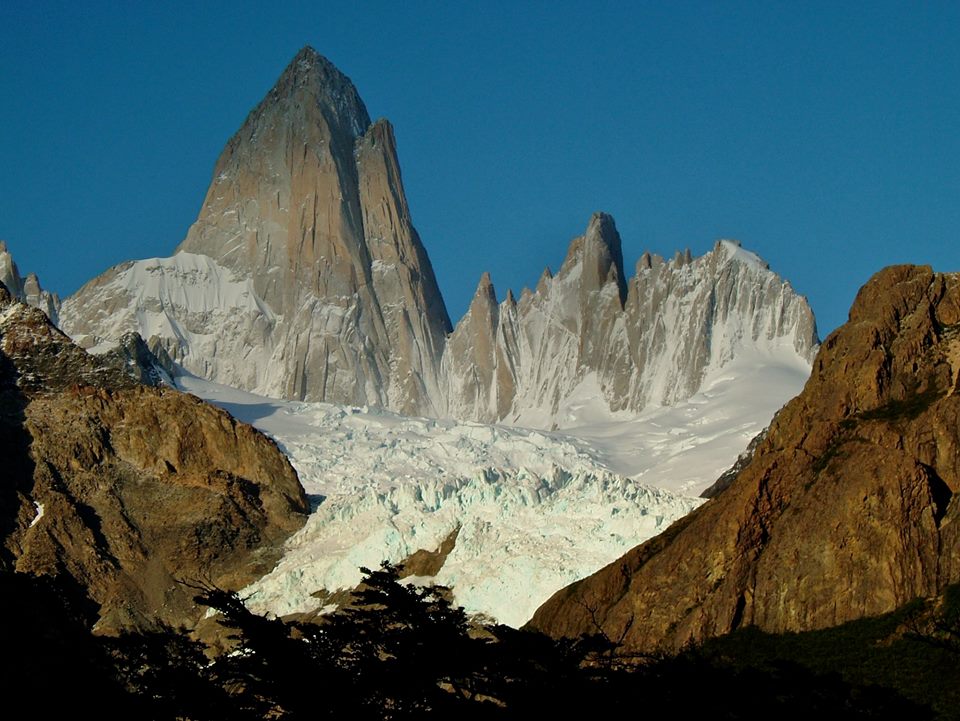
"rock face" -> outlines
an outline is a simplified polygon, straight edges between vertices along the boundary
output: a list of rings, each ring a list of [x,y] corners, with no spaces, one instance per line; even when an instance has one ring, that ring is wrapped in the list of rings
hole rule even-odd
[[[44,313],[14,301],[5,289],[0,289],[0,438],[5,467],[4,481],[0,492],[0,563],[5,569],[28,573],[72,576],[101,607],[98,629],[149,628],[159,621],[174,625],[194,623],[202,612],[192,602],[193,591],[177,582],[214,583],[225,588],[239,588],[271,569],[283,541],[303,524],[309,506],[294,471],[274,444],[258,432],[190,395],[138,384],[120,366],[87,354],[51,325]]]
[[[429,260],[412,224],[402,185],[392,128],[385,119],[372,124],[351,81],[310,47],[300,52],[222,152],[200,214],[173,258],[121,265],[90,283],[67,301],[63,327],[88,348],[118,337],[120,332],[136,331],[149,341],[155,336],[172,358],[191,371],[224,383],[278,397],[388,406],[406,413],[436,413],[438,363],[450,324]]]
[[[61,303],[59,297],[46,291],[41,288],[38,277],[33,273],[28,274],[25,278],[21,277],[20,273],[4,241],[0,241],[0,281],[15,298],[43,311],[54,324],[58,324],[58,316]]]
[[[635,276],[627,282],[623,266],[620,237],[610,216],[600,213],[593,216],[584,235],[575,239],[557,276],[545,272],[534,292],[525,291],[518,302],[510,295],[498,306],[489,276],[484,276],[468,312],[449,339],[442,364],[448,415],[487,421],[506,421],[541,427],[569,425],[577,420],[568,413],[571,399],[599,395],[610,410],[637,412],[650,405],[669,405],[694,395],[708,369],[721,367],[735,357],[753,353],[768,360],[808,364],[817,348],[815,323],[809,305],[759,259],[730,241],[721,241],[705,256],[693,260],[688,252],[668,262],[646,253],[637,264]]]
[[[960,480],[960,276],[933,273],[929,267],[898,266],[881,271],[860,290],[847,322],[823,343],[805,390],[779,413],[751,459],[725,491],[663,533],[592,576],[557,593],[536,614],[531,625],[559,637],[603,629],[610,637],[623,637],[629,650],[674,647],[752,624],[771,632],[817,629],[892,610],[919,596],[929,596],[960,580],[960,507],[954,497]]]

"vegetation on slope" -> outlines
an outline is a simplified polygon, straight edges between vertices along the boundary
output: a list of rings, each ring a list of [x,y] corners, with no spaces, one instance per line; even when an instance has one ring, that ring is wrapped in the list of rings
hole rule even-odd
[[[0,628],[0,644],[8,651],[10,692],[34,702],[40,718],[93,709],[101,718],[188,719],[299,719],[349,716],[354,719],[459,718],[520,719],[587,709],[593,714],[619,714],[667,708],[689,715],[703,713],[719,719],[804,718],[816,713],[853,718],[953,718],[958,707],[957,621],[960,593],[951,593],[938,609],[920,602],[887,617],[858,622],[827,631],[773,636],[747,629],[675,655],[623,656],[615,640],[599,635],[560,642],[535,633],[498,626],[474,627],[442,590],[403,585],[398,567],[386,565],[367,574],[351,603],[316,623],[265,618],[247,610],[237,595],[214,588],[199,589],[198,600],[220,611],[220,622],[233,633],[233,650],[211,660],[204,645],[173,629],[103,638],[88,633],[97,611],[76,587],[23,574],[0,573],[3,597],[16,599]]]

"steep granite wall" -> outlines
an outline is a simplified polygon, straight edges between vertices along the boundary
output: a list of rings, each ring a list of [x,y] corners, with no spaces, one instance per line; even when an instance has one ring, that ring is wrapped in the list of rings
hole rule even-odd
[[[404,413],[438,414],[438,366],[445,336],[452,329],[430,262],[411,221],[401,179],[392,127],[383,119],[373,124],[350,79],[311,48],[303,48],[223,150],[198,217],[174,257],[118,266],[92,281],[65,302],[61,326],[84,347],[94,347],[134,330],[149,341],[156,337],[168,355],[190,371],[219,382],[282,398],[387,406]]]

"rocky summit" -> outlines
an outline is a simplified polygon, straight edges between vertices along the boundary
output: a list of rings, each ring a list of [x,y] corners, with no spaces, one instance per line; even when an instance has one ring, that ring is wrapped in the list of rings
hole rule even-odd
[[[198,217],[173,258],[116,266],[69,298],[63,313],[63,329],[88,348],[135,330],[148,340],[156,336],[172,358],[190,372],[275,397],[385,406],[407,413],[436,414],[437,373],[449,319],[427,255],[412,224],[400,174],[393,129],[385,119],[372,123],[351,81],[311,47],[301,50],[222,152]]]
[[[674,648],[750,625],[772,632],[818,629],[894,610],[916,598],[933,596],[960,579],[960,512],[954,496],[960,484],[960,276],[935,273],[929,267],[897,266],[878,273],[860,290],[847,322],[824,341],[804,391],[778,414],[764,439],[725,490],[663,533],[591,576],[556,593],[535,615],[530,625],[559,637],[601,631],[633,650]]]
[[[16,300],[0,286],[0,440],[5,470],[0,496],[0,566],[3,570],[71,578],[100,606],[98,631],[196,623],[201,612],[192,600],[196,583],[237,589],[266,572],[278,558],[282,542],[303,524],[309,506],[294,471],[275,444],[257,431],[194,397],[165,388],[150,387],[136,381],[125,363],[89,355],[52,326],[44,313]]]
[[[0,241],[0,281],[13,297],[43,311],[54,324],[58,324],[61,301],[57,294],[48,292],[41,287],[38,277],[35,273],[29,273],[26,277],[22,277],[18,268],[4,241]]]

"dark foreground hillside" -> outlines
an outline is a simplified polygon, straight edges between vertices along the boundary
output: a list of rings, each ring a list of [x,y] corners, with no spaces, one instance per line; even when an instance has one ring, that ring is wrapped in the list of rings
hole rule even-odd
[[[0,573],[0,597],[7,599],[0,639],[7,660],[4,682],[7,703],[27,704],[36,718],[52,718],[91,712],[102,718],[183,719],[341,718],[362,719],[444,718],[521,719],[588,710],[592,714],[636,715],[669,711],[718,719],[810,718],[812,713],[831,718],[893,719],[956,718],[959,652],[954,636],[958,592],[954,588],[941,608],[919,602],[889,616],[820,632],[772,636],[748,629],[672,656],[625,657],[610,639],[596,637],[560,642],[532,632],[499,627],[471,628],[461,610],[450,606],[442,592],[400,585],[396,567],[370,571],[350,606],[328,616],[322,625],[269,619],[249,613],[235,595],[212,588],[194,589],[200,599],[222,611],[221,622],[235,634],[233,651],[210,661],[203,645],[172,629],[107,637],[90,634],[98,610],[75,584],[22,574]]]
[[[834,628],[798,633],[770,634],[751,627],[706,642],[697,652],[710,661],[736,670],[749,669],[765,672],[780,668],[786,659],[809,672],[822,676],[831,675],[852,686],[886,687],[919,704],[929,706],[937,719],[960,719],[960,585],[948,587],[943,597],[930,601],[917,600],[892,613],[850,622]]]

